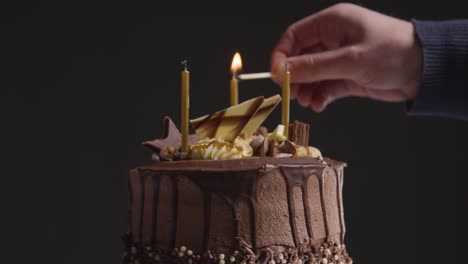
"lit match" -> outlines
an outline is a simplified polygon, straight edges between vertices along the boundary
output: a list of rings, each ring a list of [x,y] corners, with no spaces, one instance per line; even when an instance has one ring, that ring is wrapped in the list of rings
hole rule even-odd
[[[257,73],[241,74],[237,75],[238,79],[243,80],[261,79],[270,78],[272,77],[270,72],[260,72],[262,73]]]

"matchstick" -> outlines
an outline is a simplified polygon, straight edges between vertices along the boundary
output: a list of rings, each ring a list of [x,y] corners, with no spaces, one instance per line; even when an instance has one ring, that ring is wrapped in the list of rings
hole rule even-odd
[[[240,80],[245,80],[260,79],[271,78],[271,73],[269,72],[260,72],[262,73],[257,73],[241,74],[237,76]]]

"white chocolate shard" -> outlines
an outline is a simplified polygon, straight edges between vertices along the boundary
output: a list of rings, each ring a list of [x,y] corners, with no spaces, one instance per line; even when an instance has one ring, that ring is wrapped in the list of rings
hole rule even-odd
[[[240,134],[249,121],[255,114],[265,100],[264,97],[257,97],[242,103],[214,113],[209,115],[194,119],[190,121],[195,130],[196,133],[200,139],[211,138],[218,138],[232,143]]]
[[[261,125],[281,101],[281,96],[279,95],[275,95],[273,96],[268,98],[264,100],[264,101],[255,114],[248,122],[245,126],[241,133],[245,133],[246,135],[251,136]]]
[[[223,117],[221,122],[218,127],[215,134],[215,138],[220,138],[231,142],[235,140],[240,134],[247,124],[252,118],[258,110],[261,105],[265,99],[262,97],[258,97],[247,101],[241,104],[228,108],[225,113]]]
[[[268,134],[268,138],[271,140],[273,140],[279,143],[281,143],[286,140],[286,136],[284,136],[284,132],[285,128],[284,125],[278,125],[273,132],[272,132]]]

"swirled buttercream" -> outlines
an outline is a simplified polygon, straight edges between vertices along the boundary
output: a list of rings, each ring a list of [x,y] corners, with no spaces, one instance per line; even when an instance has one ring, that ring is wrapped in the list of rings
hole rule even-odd
[[[239,159],[253,156],[253,151],[249,143],[240,137],[237,137],[234,142],[230,142],[217,138],[207,138],[199,141],[192,145],[190,149],[189,154],[190,159],[199,160],[216,160],[235,159]]]
[[[316,158],[322,160],[323,160],[322,154],[321,154],[320,150],[314,147],[308,146],[305,147],[303,146],[296,145],[296,151],[294,155],[294,157],[307,157]]]

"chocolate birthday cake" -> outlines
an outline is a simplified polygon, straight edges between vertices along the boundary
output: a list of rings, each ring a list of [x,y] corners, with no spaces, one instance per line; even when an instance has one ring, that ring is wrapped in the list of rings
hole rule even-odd
[[[345,227],[342,193],[343,185],[343,170],[345,163],[322,157],[320,150],[309,146],[309,125],[296,121],[286,127],[279,125],[271,132],[260,126],[281,99],[278,95],[266,99],[259,97],[206,116],[190,121],[196,133],[188,136],[189,152],[181,152],[181,134],[169,117],[164,118],[164,130],[162,138],[145,142],[144,145],[153,151],[153,164],[132,169],[129,176],[129,228],[125,238],[125,247],[123,263],[141,264],[146,263],[217,263],[221,264],[276,263],[297,263],[348,264],[353,262],[346,252],[344,243]]]

